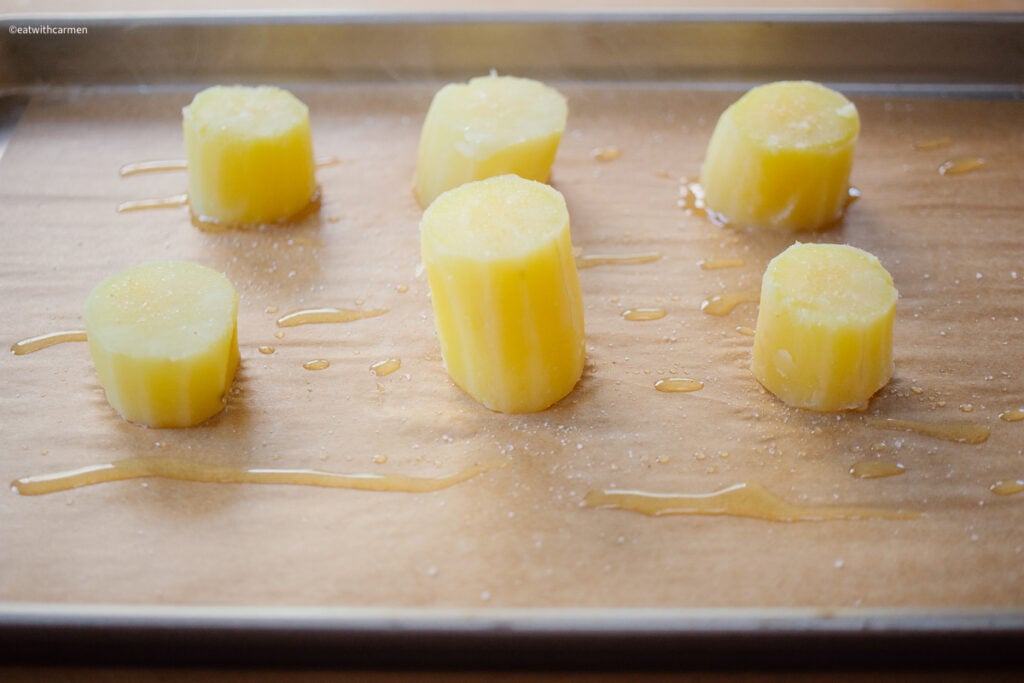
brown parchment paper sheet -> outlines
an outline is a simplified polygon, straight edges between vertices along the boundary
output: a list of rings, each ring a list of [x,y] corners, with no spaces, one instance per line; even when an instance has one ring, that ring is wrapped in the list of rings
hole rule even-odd
[[[990,424],[989,441],[968,446],[871,426],[859,414],[821,415],[786,408],[756,385],[748,370],[751,339],[735,329],[755,324],[756,306],[747,303],[721,319],[700,312],[700,302],[712,294],[756,287],[766,262],[794,238],[726,230],[679,209],[680,177],[696,178],[713,122],[737,94],[661,86],[554,83],[570,98],[570,122],[552,173],[570,208],[574,241],[586,254],[660,253],[657,263],[582,269],[589,360],[583,381],[567,399],[540,415],[491,414],[447,381],[436,343],[425,278],[417,274],[419,210],[410,193],[419,128],[436,84],[294,86],[311,108],[316,152],[343,160],[317,171],[325,199],[320,213],[300,224],[252,232],[204,233],[191,226],[184,209],[117,214],[118,202],[184,191],[183,173],[120,178],[124,162],[183,156],[179,115],[194,89],[70,90],[34,95],[0,163],[0,296],[3,341],[81,326],[81,303],[99,279],[143,260],[187,258],[225,271],[239,288],[241,368],[225,412],[194,430],[149,430],[124,423],[107,405],[83,344],[67,344],[24,356],[0,354],[0,480],[59,471],[131,456],[166,455],[212,463],[436,476],[479,462],[504,462],[507,466],[437,494],[374,493],[282,486],[197,484],[158,480],[119,482],[36,498],[0,492],[0,600],[17,602],[272,606],[1024,607],[1024,495],[999,497],[988,490],[996,480],[1024,478],[1024,423],[1003,423],[997,414],[1023,405],[1024,172],[1021,103],[854,96],[864,122],[852,181],[863,192],[840,227],[801,239],[849,243],[878,254],[899,287],[894,380],[872,403],[869,415]],[[924,512],[922,519],[780,523],[729,517],[649,517],[580,507],[586,491],[609,487],[683,493],[709,492],[741,482],[760,483],[791,502],[904,508]],[[346,324],[293,327],[275,339],[277,314],[320,305],[391,309],[385,316]],[[866,458],[891,458],[907,467],[903,476],[861,481],[847,473],[853,463]],[[657,393],[653,382],[669,373],[698,378],[706,388],[691,394]],[[965,155],[985,158],[984,167],[960,176],[940,176],[939,164]],[[664,306],[667,317],[652,322],[626,322],[624,308]],[[377,379],[368,366],[390,355],[402,359],[399,372]],[[704,272],[700,259],[742,257],[741,268]],[[618,160],[597,162],[590,152],[608,144],[622,149]],[[953,141],[946,148],[917,152],[914,143],[945,136]],[[316,357],[330,360],[330,369],[310,373],[301,364]]]

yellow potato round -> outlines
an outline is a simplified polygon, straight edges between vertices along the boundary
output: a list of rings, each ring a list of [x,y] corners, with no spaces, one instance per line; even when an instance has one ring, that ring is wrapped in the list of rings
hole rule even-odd
[[[890,275],[874,255],[847,245],[796,243],[773,259],[764,273],[753,350],[753,373],[762,385],[789,405],[820,411],[833,411],[864,408],[872,396],[889,381],[893,372],[893,328],[898,294]]]
[[[421,206],[426,207],[441,193],[467,182],[509,173],[546,183],[566,124],[568,110],[565,98],[552,88],[535,80],[493,75],[475,78],[464,84],[449,84],[436,93],[429,108],[421,134],[414,191]]]
[[[256,225],[284,221],[300,213],[309,206],[316,193],[315,168],[308,108],[291,93],[275,87],[217,86],[201,91],[183,111],[183,128],[188,161],[188,196],[193,215],[200,221],[231,226]]]
[[[91,356],[110,405],[126,420],[151,427],[183,427],[195,425],[221,412],[239,361],[236,326],[237,296],[232,283],[220,272],[197,264],[181,262],[158,262],[137,266],[110,277],[95,287],[86,300],[84,314]]]
[[[857,108],[840,93],[812,81],[770,83],[750,90],[722,114],[711,137],[701,173],[701,182],[707,208],[728,222],[739,226],[804,231],[826,227],[840,218],[849,202],[850,176],[860,124]]]
[[[422,256],[429,280],[436,327],[448,373],[454,382],[482,404],[495,411],[514,413],[541,411],[569,394],[581,376],[585,358],[583,303],[571,242],[568,210],[560,193],[549,186],[510,174],[465,184],[438,197],[424,213],[421,225]]]

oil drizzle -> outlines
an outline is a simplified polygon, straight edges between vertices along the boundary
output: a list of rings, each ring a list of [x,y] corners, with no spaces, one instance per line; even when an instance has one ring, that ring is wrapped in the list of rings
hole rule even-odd
[[[919,151],[928,151],[945,147],[951,145],[953,141],[951,137],[947,136],[940,137],[924,140],[913,144],[913,149]]]
[[[714,270],[741,267],[746,263],[743,258],[712,258],[710,259],[702,259],[697,263],[702,270]]]
[[[1024,492],[1024,480],[1018,479],[1013,480],[1000,480],[990,486],[990,491],[997,495],[1004,496],[1015,495]]]
[[[292,327],[307,324],[332,323],[342,323],[380,316],[388,312],[387,308],[366,310],[342,309],[331,307],[323,307],[319,308],[301,309],[289,313],[277,319],[276,323],[278,327]]]
[[[759,301],[760,296],[759,292],[749,291],[740,291],[736,292],[727,292],[712,296],[701,303],[701,311],[709,315],[718,316],[725,316],[729,314],[738,306],[745,303],[755,303]]]
[[[654,385],[655,389],[661,392],[672,393],[680,393],[697,391],[704,388],[704,383],[696,379],[685,377],[669,377],[657,380]]]
[[[605,490],[587,492],[583,504],[590,508],[610,508],[626,510],[652,516],[675,515],[709,515],[745,517],[777,522],[878,519],[917,519],[921,514],[910,511],[865,507],[821,506],[790,504],[758,483],[741,483],[711,493],[701,494],[664,494],[636,491]]]
[[[68,331],[60,331],[28,338],[18,341],[11,345],[11,352],[15,355],[23,355],[35,352],[59,344],[73,342],[82,342],[87,341],[87,332],[83,330],[70,330]]]
[[[890,461],[882,460],[864,460],[856,463],[850,467],[849,473],[856,478],[865,479],[882,478],[900,475],[904,474],[906,470],[902,464]]]
[[[124,177],[146,173],[174,171],[180,171],[187,170],[188,166],[187,160],[183,159],[162,159],[129,163],[122,166],[119,170],[120,176]]]
[[[893,430],[910,431],[949,441],[970,444],[980,444],[988,440],[990,433],[989,427],[985,425],[974,423],[954,422],[940,423],[892,418],[867,418],[868,423],[874,426]]]
[[[985,159],[978,157],[964,157],[950,160],[949,160],[940,165],[938,169],[939,174],[944,176],[951,175],[957,175],[970,172],[982,167],[985,163]]]
[[[147,173],[178,171],[184,171],[188,169],[188,159],[162,159],[156,160],[134,162],[123,165],[119,170],[119,174],[124,177]],[[317,168],[341,164],[341,160],[336,156],[323,156],[314,158],[314,164]]]
[[[609,146],[597,147],[591,150],[590,156],[595,160],[602,162],[614,161],[620,157],[622,153],[621,149],[617,146],[613,145],[609,145]]]
[[[1008,422],[1015,422],[1024,421],[1024,407],[1019,407],[1005,411],[999,414],[999,418],[1003,421]]]
[[[19,495],[39,495],[59,492],[102,483],[151,477],[201,483],[264,484],[276,484],[378,491],[422,493],[440,490],[456,485],[497,467],[496,465],[474,465],[453,474],[436,477],[418,477],[396,474],[346,474],[310,469],[241,468],[192,462],[170,457],[136,457],[105,464],[90,466],[63,472],[20,478],[11,483],[11,489]]]
[[[129,212],[152,209],[156,209],[175,208],[184,206],[188,204],[188,197],[187,193],[178,194],[166,197],[126,201],[118,205],[116,209],[118,213],[122,213]]]
[[[388,375],[398,370],[401,366],[401,360],[397,358],[389,357],[371,364],[369,369],[372,374],[379,377]]]
[[[649,263],[657,261],[661,258],[660,253],[640,253],[642,254],[614,255],[581,255],[577,257],[576,262],[577,268],[581,269],[607,265],[635,265]]]
[[[668,314],[664,308],[656,307],[640,307],[638,308],[633,308],[623,311],[622,316],[625,320],[632,321],[651,321],[663,318]]]

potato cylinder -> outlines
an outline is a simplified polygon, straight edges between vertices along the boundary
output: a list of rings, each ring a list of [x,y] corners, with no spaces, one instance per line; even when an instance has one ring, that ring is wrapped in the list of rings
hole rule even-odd
[[[706,207],[729,223],[744,227],[805,231],[824,228],[841,218],[849,201],[850,177],[860,124],[857,108],[840,93],[813,82],[798,81],[772,83],[751,89],[721,115],[710,140],[701,172]]]
[[[890,275],[874,255],[847,245],[796,243],[772,260],[764,273],[753,350],[753,373],[764,387],[791,406],[821,411],[834,411],[864,408],[873,394],[887,384],[893,372],[893,328],[898,294]]]
[[[193,216],[201,222],[230,226],[247,226],[283,222],[300,213],[309,206],[317,191],[308,108],[292,94],[276,87],[217,86],[201,91],[183,111],[183,126],[188,165],[188,197]]]
[[[225,405],[225,396],[230,387],[239,362],[237,335],[237,295],[231,282],[219,272],[197,264],[182,262],[158,262],[137,266],[110,277],[95,287],[86,300],[84,313],[90,352],[109,404],[127,421],[156,428],[193,426],[219,413]]]
[[[582,375],[585,355],[583,305],[570,236],[569,215],[562,195],[549,186],[510,174],[462,185],[439,196],[424,213],[421,225],[422,258],[428,275],[437,332],[450,379],[478,401],[492,410],[509,413],[541,411],[569,394]]]
[[[449,84],[436,93],[429,108],[421,133],[415,184],[415,194],[421,206],[426,207],[441,193],[467,182],[510,173],[541,182],[547,181],[567,121],[568,111],[566,99],[553,88],[535,80],[493,75],[475,78],[466,83]]]

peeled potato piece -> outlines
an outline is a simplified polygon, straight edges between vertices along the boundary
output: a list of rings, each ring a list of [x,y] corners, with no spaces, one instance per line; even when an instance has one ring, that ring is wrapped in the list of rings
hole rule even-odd
[[[193,216],[204,222],[227,225],[255,225],[284,221],[302,212],[312,201],[316,192],[315,171],[308,108],[288,91],[273,87],[217,86],[201,91],[183,111],[183,129],[188,161],[188,195]]]
[[[791,406],[822,411],[834,411],[865,408],[871,396],[890,380],[893,370],[893,327],[898,294],[890,275],[874,255],[847,245],[795,243],[770,262],[763,277],[759,311],[753,349],[753,373],[763,386]]]
[[[568,110],[565,98],[553,88],[534,80],[493,75],[471,79],[467,84],[449,84],[436,93],[428,111],[421,134],[415,185],[415,193],[421,206],[426,207],[441,193],[467,182],[510,173],[529,179],[546,182],[566,124]]]
[[[161,262],[139,265],[111,277],[94,287],[85,304],[84,314],[91,356],[110,405],[126,420],[151,427],[186,427],[198,424],[220,412],[239,362],[236,328],[237,296],[232,283],[222,274],[204,266],[182,262]]]
[[[819,229],[839,220],[849,202],[849,180],[860,123],[856,107],[841,94],[816,83],[802,81],[770,83],[750,90],[722,114],[711,137],[701,173],[707,208],[730,223],[746,227],[782,229],[796,231]]]
[[[546,185],[510,174],[464,185],[441,195],[425,212],[421,224],[422,257],[429,280],[436,327],[448,373],[454,382],[487,408],[508,414],[541,411],[569,394],[582,375],[585,353],[582,297],[571,243],[568,211],[560,193]]]

